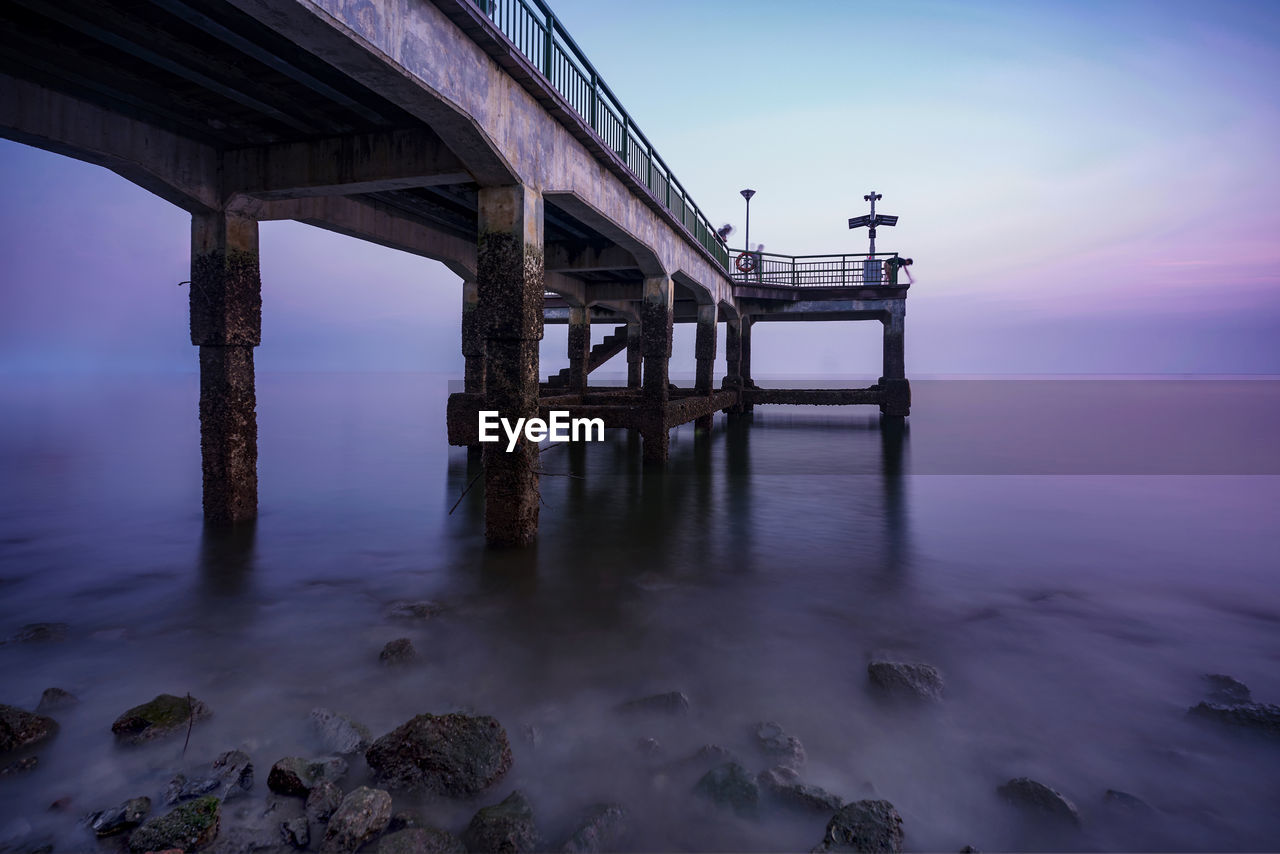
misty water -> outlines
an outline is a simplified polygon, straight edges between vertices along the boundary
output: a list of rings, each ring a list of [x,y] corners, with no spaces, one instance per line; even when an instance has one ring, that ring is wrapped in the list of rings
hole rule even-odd
[[[547,450],[538,546],[521,552],[485,549],[479,488],[448,512],[479,469],[444,437],[445,376],[268,374],[259,377],[260,520],[232,536],[202,527],[195,376],[3,380],[0,396],[0,638],[38,621],[69,624],[66,640],[0,645],[0,702],[31,709],[50,685],[78,695],[32,772],[0,779],[0,840],[51,839],[58,851],[96,850],[82,815],[142,794],[158,802],[168,779],[240,746],[258,769],[253,798],[227,802],[224,829],[266,802],[266,770],[281,756],[320,754],[307,714],[318,705],[355,717],[380,736],[418,713],[462,710],[495,716],[507,728],[515,761],[505,778],[473,801],[396,794],[395,805],[459,833],[476,809],[520,788],[531,798],[547,848],[558,847],[585,805],[617,800],[631,813],[627,850],[808,850],[821,841],[828,816],[765,807],[757,819],[739,818],[691,795],[698,774],[679,762],[709,742],[733,750],[753,773],[770,765],[751,737],[754,723],[772,719],[805,744],[803,779],[847,799],[887,798],[903,816],[907,849],[1280,850],[1280,739],[1193,719],[1186,710],[1207,695],[1203,674],[1226,673],[1248,683],[1259,702],[1280,702],[1280,606],[1276,522],[1280,499],[1280,383],[1274,381],[918,382],[907,431],[884,430],[870,408],[759,407],[750,423],[731,427],[721,415],[707,437],[679,427],[665,474],[642,469],[637,439],[610,429],[604,443]],[[184,760],[181,738],[119,748],[109,727],[119,713],[160,693],[189,694],[209,704],[213,717],[194,726]],[[936,665],[947,685],[940,704],[887,704],[869,689],[866,663],[875,654]],[[1021,775],[1058,789],[1079,806],[1084,826],[1072,833],[1026,820],[994,790]],[[618,703],[664,691],[684,691],[692,708],[679,717],[618,715]],[[378,650],[395,637],[411,637],[419,657],[402,669],[380,666]],[[444,611],[427,621],[394,620],[387,611],[398,600],[435,600]],[[1138,795],[1154,809],[1133,813],[1103,802],[1108,788]],[[371,779],[357,756],[343,788]]]

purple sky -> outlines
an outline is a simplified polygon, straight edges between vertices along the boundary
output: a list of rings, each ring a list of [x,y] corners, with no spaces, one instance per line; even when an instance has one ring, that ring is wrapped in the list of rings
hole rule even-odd
[[[860,196],[874,188],[885,195],[880,209],[903,218],[878,243],[916,258],[907,327],[909,374],[1151,372],[1280,373],[1280,62],[1280,7],[1269,3],[790,3],[783,14],[772,4],[656,2],[641,16],[610,4],[555,0],[557,13],[708,216],[741,226],[741,187],[753,186],[752,239],[770,251],[800,254],[861,250],[866,236],[846,230],[844,219],[866,211]],[[0,141],[0,371],[195,370],[185,319],[189,217],[103,169]],[[263,370],[459,370],[460,282],[438,264],[292,223],[268,223],[262,229],[264,296]],[[758,326],[754,361],[757,375],[877,375],[878,324]],[[544,374],[564,365],[564,329],[551,327],[544,348]],[[678,328],[673,374],[692,371],[692,328]]]

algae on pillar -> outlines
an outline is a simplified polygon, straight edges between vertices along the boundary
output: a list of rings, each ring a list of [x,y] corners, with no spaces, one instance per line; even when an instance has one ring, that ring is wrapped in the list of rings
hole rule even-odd
[[[697,328],[695,346],[696,370],[695,389],[698,394],[709,395],[713,392],[714,376],[714,365],[717,343],[718,304],[713,303],[698,306]],[[696,419],[695,430],[708,430],[712,427],[713,416],[709,414]]]
[[[258,224],[255,219],[229,211],[193,214],[190,292],[190,329],[192,343],[199,347],[201,444],[204,516],[209,523],[228,524],[250,520],[257,516],[257,446],[256,401],[253,350],[261,341],[261,286],[258,247]]]
[[[543,200],[540,192],[525,186],[481,188],[479,192],[478,306],[485,343],[485,365],[484,408],[510,420],[537,417],[539,401],[539,341],[543,334],[544,268],[543,243]],[[484,466],[486,538],[491,545],[524,545],[533,541],[537,532],[539,503],[538,446],[522,438],[510,453],[503,442],[484,445]]]
[[[883,374],[878,383],[883,391],[881,413],[889,416],[909,416],[911,399],[909,382],[905,377],[904,335],[905,331],[905,301],[890,302],[890,310],[882,317],[883,329]]]
[[[589,309],[585,306],[573,306],[569,309],[568,344],[569,372],[568,386],[570,391],[576,394],[585,394],[587,389],[591,346],[590,316]]]
[[[483,393],[485,385],[485,341],[478,310],[479,296],[478,282],[472,280],[464,281],[461,332],[464,361],[464,392],[472,394]]]
[[[644,282],[641,309],[643,368],[641,427],[644,460],[652,462],[666,462],[669,450],[669,433],[666,423],[666,410],[669,397],[669,362],[672,348],[673,290],[670,276],[648,277]]]
[[[627,334],[627,345],[626,356],[628,368],[627,388],[635,390],[641,389],[642,385],[643,350],[642,345],[643,339],[641,323],[634,321],[629,321],[626,326]]]

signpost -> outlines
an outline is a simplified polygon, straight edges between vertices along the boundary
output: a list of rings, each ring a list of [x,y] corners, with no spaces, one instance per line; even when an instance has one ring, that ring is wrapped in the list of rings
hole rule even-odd
[[[877,215],[875,211],[876,201],[882,199],[883,195],[873,191],[869,194],[864,196],[864,200],[870,202],[870,214],[848,219],[848,227],[852,229],[864,226],[868,227],[870,245],[869,254],[874,256],[875,250],[876,226],[895,226],[899,217],[895,215]]]

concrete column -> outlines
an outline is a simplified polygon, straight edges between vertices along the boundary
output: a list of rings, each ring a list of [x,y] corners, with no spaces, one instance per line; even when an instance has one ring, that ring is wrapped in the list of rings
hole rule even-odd
[[[666,462],[669,450],[669,433],[665,421],[667,403],[669,399],[669,362],[672,348],[673,290],[671,279],[666,276],[645,278],[641,307],[642,349],[644,365],[642,391],[642,419],[643,457],[648,462]]]
[[[464,392],[477,394],[485,392],[485,338],[478,309],[479,301],[479,289],[476,280],[464,281],[461,333],[462,337],[462,352],[465,360],[464,379]]]
[[[207,522],[224,525],[253,520],[257,514],[257,430],[253,350],[261,341],[261,294],[257,220],[234,213],[193,214],[190,301],[190,328],[192,344],[199,346],[201,442],[204,516]]]
[[[751,343],[752,321],[749,316],[743,316],[741,320],[740,333],[740,371],[742,387],[747,390],[756,387],[752,378],[751,359]],[[754,403],[744,403],[741,407],[741,413],[751,413],[754,409]]]
[[[519,418],[537,417],[539,395],[539,342],[543,333],[544,262],[543,251],[543,202],[541,193],[522,185],[479,189],[478,305],[485,342],[485,410],[495,410],[513,423]],[[497,546],[526,545],[536,537],[539,505],[538,448],[522,438],[512,452],[506,452],[506,443],[488,443],[484,446],[485,526],[487,542]]]
[[[883,328],[883,375],[878,382],[885,393],[881,408],[882,414],[892,416],[905,416],[909,414],[910,404],[910,388],[905,376],[904,342],[905,324],[905,302],[898,301],[891,304],[891,310],[882,318]]]
[[[627,345],[626,356],[628,368],[628,376],[627,385],[629,389],[639,390],[642,386],[642,376],[643,354],[642,342],[643,340],[641,323],[630,321],[627,325]]]
[[[569,381],[568,386],[570,392],[577,394],[585,394],[587,389],[591,346],[590,315],[588,307],[570,307],[568,334]]]
[[[699,305],[695,346],[696,368],[695,389],[699,394],[710,395],[714,389],[714,366],[717,344],[718,304]],[[711,428],[713,421],[712,414],[699,417],[695,422],[695,431],[705,431]]]
[[[727,388],[733,388],[741,386],[741,336],[739,323],[728,321],[726,325],[726,376],[723,385]]]

